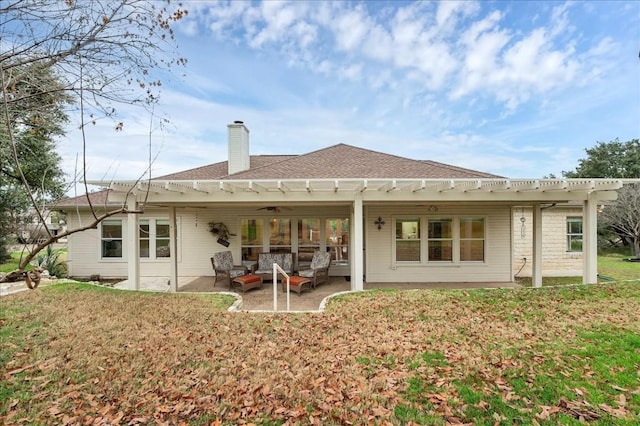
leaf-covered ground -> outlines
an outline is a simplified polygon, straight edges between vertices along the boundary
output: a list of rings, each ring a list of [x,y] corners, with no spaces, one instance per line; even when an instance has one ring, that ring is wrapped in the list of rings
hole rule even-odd
[[[324,314],[264,314],[224,312],[230,301],[212,295],[158,294],[125,292],[75,284],[60,285],[0,298],[0,423],[7,424],[409,424],[504,424],[639,424],[640,418],[640,282],[535,290],[366,292],[333,300]]]

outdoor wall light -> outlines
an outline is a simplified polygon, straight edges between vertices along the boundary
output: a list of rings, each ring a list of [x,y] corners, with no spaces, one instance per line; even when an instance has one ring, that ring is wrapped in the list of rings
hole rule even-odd
[[[377,229],[380,230],[385,223],[385,221],[379,216],[374,222],[375,225],[377,225]]]

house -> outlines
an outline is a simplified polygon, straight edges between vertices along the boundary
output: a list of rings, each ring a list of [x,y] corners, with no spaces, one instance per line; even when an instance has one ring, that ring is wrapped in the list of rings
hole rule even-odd
[[[582,203],[570,202],[572,203],[556,203],[546,204],[541,207],[541,225],[544,232],[543,240],[542,265],[544,275],[557,277],[566,276],[581,276],[583,271],[583,254],[582,250],[583,238],[583,218]],[[517,206],[512,209],[513,213],[513,254],[515,277],[531,277],[532,273],[533,209],[529,206]]]
[[[66,227],[65,218],[57,211],[44,210],[40,212],[42,219],[41,220],[34,208],[30,208],[26,215],[21,217],[21,221],[18,225],[18,229],[16,233],[17,240],[22,243],[30,244],[45,241],[49,232],[54,236],[61,232],[66,231]],[[66,242],[65,237],[59,242]]]
[[[217,251],[231,250],[236,261],[253,262],[259,252],[275,251],[296,253],[299,264],[307,263],[315,250],[328,250],[332,257],[331,275],[349,277],[352,290],[362,290],[365,282],[511,282],[527,257],[527,270],[536,286],[541,285],[547,242],[572,238],[582,251],[568,256],[573,266],[563,268],[582,275],[584,283],[596,283],[596,206],[600,201],[613,200],[624,181],[611,179],[512,179],[427,160],[409,159],[344,144],[339,144],[302,155],[249,155],[249,130],[241,120],[228,125],[228,160],[144,181],[90,182],[102,186],[104,190],[90,195],[93,206],[127,205],[130,211],[143,208],[144,214],[127,213],[104,220],[97,229],[71,235],[68,242],[69,272],[71,276],[127,277],[138,286],[141,277],[167,277],[176,291],[179,276],[213,276],[209,258]],[[86,196],[64,201],[69,229],[88,224],[91,219]],[[542,218],[561,210],[561,206],[570,206],[571,216],[582,218],[573,235]],[[226,241],[211,233],[208,223],[223,223],[231,234]],[[527,237],[521,237],[521,224],[526,227]]]

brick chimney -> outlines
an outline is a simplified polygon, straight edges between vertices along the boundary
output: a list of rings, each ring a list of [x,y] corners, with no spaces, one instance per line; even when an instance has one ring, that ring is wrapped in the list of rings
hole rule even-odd
[[[237,120],[227,126],[228,128],[228,175],[247,170],[250,168],[249,139],[249,131],[245,126],[243,122]]]

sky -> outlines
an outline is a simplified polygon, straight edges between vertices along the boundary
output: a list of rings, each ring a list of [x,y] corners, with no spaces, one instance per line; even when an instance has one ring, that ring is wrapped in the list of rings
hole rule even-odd
[[[93,180],[132,179],[139,177],[153,157],[152,177],[227,160],[226,125],[241,119],[250,131],[250,154],[302,154],[341,143],[415,159],[432,160],[513,178],[538,178],[575,169],[588,147],[618,138],[622,141],[640,137],[640,2],[634,1],[472,1],[266,2],[184,1],[189,16],[174,26],[180,53],[189,60],[184,72],[163,80],[161,99],[154,115],[167,117],[171,121],[160,129],[145,111],[124,109],[123,131],[115,132],[113,123],[101,122],[88,130],[88,178]],[[59,144],[65,170],[72,175],[82,150],[79,134],[72,124],[69,133]]]

